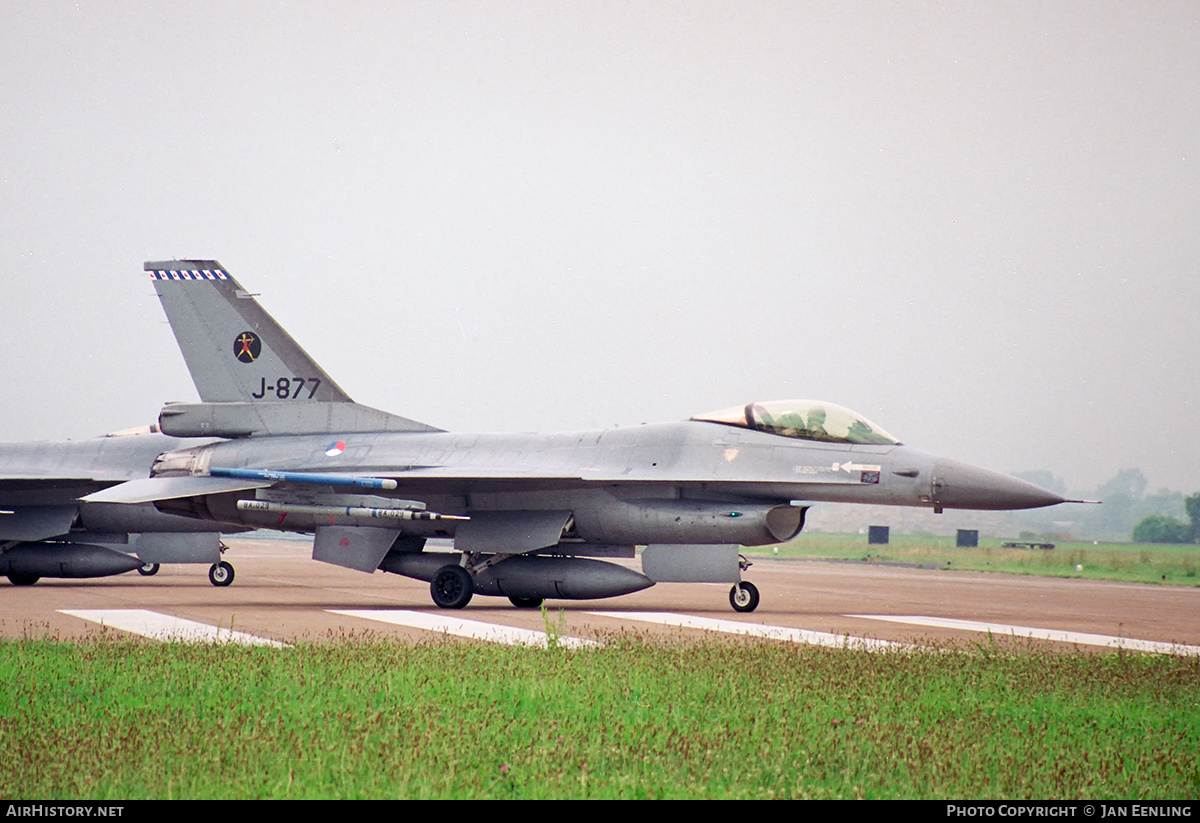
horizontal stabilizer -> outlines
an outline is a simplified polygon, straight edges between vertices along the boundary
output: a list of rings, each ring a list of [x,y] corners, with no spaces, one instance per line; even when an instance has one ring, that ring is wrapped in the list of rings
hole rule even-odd
[[[276,481],[196,476],[177,476],[144,478],[123,483],[80,498],[87,502],[132,504],[249,490],[271,486]]]

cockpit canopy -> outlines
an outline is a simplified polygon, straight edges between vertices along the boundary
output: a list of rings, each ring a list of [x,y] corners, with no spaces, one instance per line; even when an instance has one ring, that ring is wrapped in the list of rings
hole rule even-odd
[[[821,401],[805,400],[785,400],[751,404],[693,417],[691,420],[726,424],[793,438],[839,443],[896,445],[900,442],[870,421],[845,407]]]

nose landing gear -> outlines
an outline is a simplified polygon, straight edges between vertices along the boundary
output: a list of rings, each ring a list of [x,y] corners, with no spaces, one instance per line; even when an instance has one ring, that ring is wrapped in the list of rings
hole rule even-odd
[[[212,585],[218,587],[223,587],[228,586],[234,581],[234,568],[229,562],[222,561],[212,565],[209,571],[209,578]]]
[[[756,587],[751,583],[743,581],[733,586],[729,596],[731,607],[738,612],[753,612],[759,604],[760,596]]]
[[[740,581],[731,588],[729,598],[732,608],[736,611],[742,613],[753,612],[759,604],[761,598],[755,585],[746,581]],[[753,564],[740,554],[738,560],[739,572],[745,572]]]

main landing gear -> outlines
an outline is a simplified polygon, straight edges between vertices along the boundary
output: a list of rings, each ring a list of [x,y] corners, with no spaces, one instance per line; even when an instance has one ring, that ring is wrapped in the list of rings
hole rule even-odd
[[[440,568],[433,576],[430,587],[432,599],[437,606],[448,609],[462,609],[471,601],[475,587],[472,575],[462,565],[449,564]],[[537,609],[543,604],[543,598],[535,597],[508,596],[513,606],[524,609]]]
[[[474,592],[474,585],[470,573],[460,565],[448,564],[437,571],[431,581],[431,596],[437,606],[449,609],[462,609],[470,602]]]

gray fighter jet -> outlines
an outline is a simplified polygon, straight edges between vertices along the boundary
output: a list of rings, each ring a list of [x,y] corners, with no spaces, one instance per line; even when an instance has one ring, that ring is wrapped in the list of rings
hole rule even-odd
[[[122,574],[136,569],[144,575],[154,575],[162,563],[210,563],[209,580],[216,586],[228,585],[233,579],[233,567],[220,559],[220,532],[213,524],[161,513],[150,504],[128,505],[83,502],[79,499],[89,493],[147,475],[158,454],[187,446],[187,442],[155,433],[147,428],[77,441],[20,443],[0,443],[0,570],[14,585],[31,585],[41,578],[89,578]]]
[[[313,558],[369,573],[382,570],[430,582],[436,605],[462,609],[476,594],[508,597],[517,607],[536,607],[546,598],[590,599],[622,595],[665,581],[731,582],[730,603],[737,611],[753,611],[759,592],[740,575],[748,566],[737,547],[782,543],[798,535],[812,503],[829,501],[959,509],[1021,509],[1058,504],[1064,499],[1025,481],[913,449],[862,416],[835,404],[804,400],[751,403],[678,422],[548,435],[454,433],[356,404],[216,261],[179,260],[146,264],[202,401],[165,406],[158,420],[161,431],[171,436],[220,438],[216,443],[163,452],[148,476],[90,494],[84,501],[132,505],[152,503],[159,511],[223,524],[315,534]],[[640,568],[596,558],[635,558],[635,546],[644,546]],[[453,541],[453,552],[426,550],[427,540]]]

